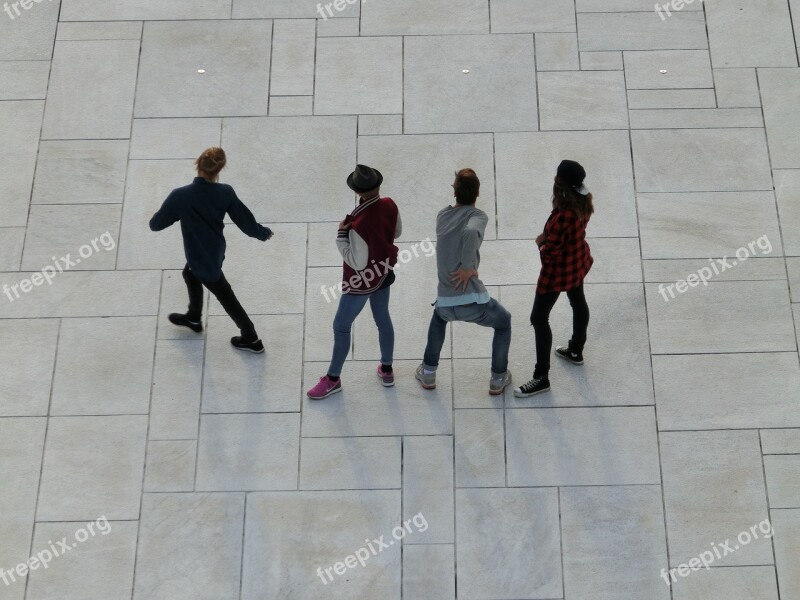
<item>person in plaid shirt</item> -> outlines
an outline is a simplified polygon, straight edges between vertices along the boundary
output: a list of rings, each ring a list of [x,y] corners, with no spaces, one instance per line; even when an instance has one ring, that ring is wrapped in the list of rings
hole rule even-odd
[[[536,238],[542,265],[536,289],[536,294],[530,321],[535,329],[537,360],[532,380],[514,390],[515,397],[529,397],[549,390],[550,351],[552,346],[552,333],[549,323],[549,315],[561,293],[566,292],[573,311],[573,335],[567,346],[556,348],[556,355],[576,365],[583,365],[583,348],[585,344],[590,314],[584,293],[583,282],[593,263],[589,246],[585,239],[587,225],[594,211],[591,194],[584,184],[586,174],[584,168],[575,161],[565,160],[559,165],[553,189],[553,210],[545,225],[543,233]]]

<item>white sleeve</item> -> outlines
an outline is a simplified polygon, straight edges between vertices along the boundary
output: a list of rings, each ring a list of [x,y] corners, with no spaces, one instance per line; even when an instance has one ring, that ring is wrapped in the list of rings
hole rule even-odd
[[[364,270],[367,266],[369,258],[369,248],[366,242],[356,231],[351,228],[346,235],[339,234],[337,238],[337,246],[344,261],[352,268],[357,271]]]

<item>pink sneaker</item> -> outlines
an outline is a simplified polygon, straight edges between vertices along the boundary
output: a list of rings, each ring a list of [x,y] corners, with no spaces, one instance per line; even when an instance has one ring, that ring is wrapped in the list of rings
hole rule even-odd
[[[317,385],[315,386],[307,392],[307,396],[311,399],[316,400],[320,400],[326,398],[331,395],[339,392],[342,390],[341,379],[334,382],[326,375],[321,377]]]
[[[379,364],[377,370],[377,376],[381,379],[383,387],[394,387],[394,372],[383,372],[382,368],[382,364]]]

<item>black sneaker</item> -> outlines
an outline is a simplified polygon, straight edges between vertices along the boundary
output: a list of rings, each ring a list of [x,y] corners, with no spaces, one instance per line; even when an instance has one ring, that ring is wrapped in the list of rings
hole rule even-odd
[[[242,336],[236,336],[231,339],[231,343],[235,348],[257,354],[263,353],[265,349],[263,344],[260,339],[250,342],[243,341]]]
[[[177,326],[187,327],[195,332],[199,333],[203,331],[203,326],[201,321],[193,321],[188,318],[187,315],[178,313],[173,313],[168,316],[169,321],[173,324]]]
[[[567,347],[561,346],[563,347],[557,347],[555,351],[556,355],[572,363],[578,365],[583,365],[584,361],[582,353],[577,353],[573,352]]]
[[[514,390],[514,396],[518,398],[527,398],[550,390],[550,383],[548,377],[535,377],[525,384]]]

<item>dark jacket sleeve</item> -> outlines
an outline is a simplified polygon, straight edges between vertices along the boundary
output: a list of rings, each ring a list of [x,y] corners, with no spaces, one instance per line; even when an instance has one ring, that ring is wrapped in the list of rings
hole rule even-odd
[[[176,192],[172,191],[160,208],[153,216],[150,221],[149,226],[152,231],[160,231],[169,227],[179,220],[180,216],[177,209],[178,198]]]
[[[232,200],[227,212],[233,221],[242,232],[249,236],[263,241],[267,240],[272,232],[269,228],[263,226],[256,221],[254,216],[244,203],[242,202],[231,188]]]
[[[564,245],[565,239],[568,233],[569,225],[569,219],[564,211],[557,211],[547,223],[544,230],[544,242],[539,246],[541,259],[543,264],[548,262],[560,254]]]

